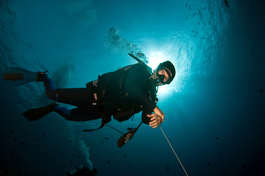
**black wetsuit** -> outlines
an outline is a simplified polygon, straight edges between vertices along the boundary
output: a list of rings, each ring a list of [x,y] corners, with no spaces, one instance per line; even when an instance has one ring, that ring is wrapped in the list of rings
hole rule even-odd
[[[125,67],[126,69],[122,68],[114,72],[107,73],[99,76],[97,86],[87,86],[87,88],[80,88],[62,89],[56,88],[52,80],[46,75],[44,82],[46,90],[46,95],[51,99],[60,102],[76,106],[78,107],[70,110],[66,108],[57,106],[53,110],[68,120],[73,121],[87,121],[102,118],[99,114],[99,108],[98,104],[105,109],[103,110],[107,116],[112,116],[120,118],[124,113],[124,112],[132,107],[135,112],[131,115],[142,111],[142,118],[145,124],[149,122],[146,115],[152,112],[156,105],[155,101],[156,97],[156,86],[148,79],[151,75],[146,66],[140,64],[136,64],[131,66]],[[94,93],[97,93],[98,99],[100,102],[95,105]]]

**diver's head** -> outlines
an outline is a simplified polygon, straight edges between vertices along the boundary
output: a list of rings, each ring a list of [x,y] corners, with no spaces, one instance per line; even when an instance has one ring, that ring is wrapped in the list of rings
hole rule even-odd
[[[175,68],[173,64],[169,61],[165,61],[165,62],[159,64],[155,71],[154,70],[154,74],[153,74],[157,81],[157,85],[159,86],[161,85],[170,84],[174,78],[175,76]]]

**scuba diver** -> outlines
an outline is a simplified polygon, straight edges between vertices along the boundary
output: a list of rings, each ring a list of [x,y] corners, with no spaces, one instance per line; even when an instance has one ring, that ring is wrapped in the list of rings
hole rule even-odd
[[[2,79],[9,81],[23,81],[28,82],[32,81],[43,82],[46,90],[46,96],[55,102],[40,108],[30,109],[22,114],[30,121],[34,121],[39,119],[51,112],[56,112],[67,120],[72,121],[88,121],[98,119],[102,119],[101,129],[106,123],[111,122],[111,116],[118,121],[122,121],[127,120],[135,114],[142,111],[142,122],[149,125],[150,127],[155,128],[164,122],[165,115],[162,111],[156,104],[158,100],[156,95],[157,93],[157,86],[159,86],[171,83],[175,76],[175,66],[169,61],[163,62],[152,72],[150,67],[139,61],[140,60],[131,54],[128,55],[136,59],[139,63],[121,68],[115,71],[99,75],[97,80],[87,83],[85,88],[57,88],[51,78],[47,74],[47,72],[33,72],[17,68],[8,68]],[[59,106],[58,102],[64,103],[75,106],[77,107],[73,109],[69,109]]]

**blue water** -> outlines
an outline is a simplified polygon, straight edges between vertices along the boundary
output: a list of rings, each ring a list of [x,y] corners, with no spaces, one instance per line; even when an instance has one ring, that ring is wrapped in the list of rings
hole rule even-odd
[[[264,174],[265,156],[265,91],[264,73],[265,63],[264,51],[265,45],[265,4],[260,0],[249,1],[243,0],[229,0],[229,9],[223,0],[216,1],[206,0],[191,0],[187,1],[173,0],[164,1],[160,0],[117,0],[113,1],[103,0],[0,0],[0,66],[1,76],[6,67],[18,67],[33,71],[47,71],[58,87],[84,87],[87,82],[97,79],[99,75],[136,62],[126,54],[129,52],[144,53],[143,60],[147,61],[154,69],[160,61],[171,60],[176,67],[177,73],[175,79],[169,86],[161,87],[158,94],[158,105],[166,115],[162,127],[189,175],[222,176],[238,175],[239,176]],[[43,83],[32,82],[18,87],[10,87],[1,78],[0,83],[1,114],[0,129],[0,162],[2,167],[9,168],[28,176],[66,175],[66,172],[81,164],[92,165],[98,169],[98,175],[118,176],[129,175],[153,175],[157,176],[186,175],[159,128],[153,129],[146,125],[141,126],[134,138],[121,148],[115,145],[121,134],[108,127],[95,132],[83,133],[82,129],[97,128],[100,124],[100,120],[87,122],[69,122],[53,112],[37,122],[29,122],[20,114],[31,108],[46,105],[52,101],[45,97]],[[126,133],[128,127],[136,127],[140,121],[140,113],[133,119],[122,123],[112,120],[109,124]]]

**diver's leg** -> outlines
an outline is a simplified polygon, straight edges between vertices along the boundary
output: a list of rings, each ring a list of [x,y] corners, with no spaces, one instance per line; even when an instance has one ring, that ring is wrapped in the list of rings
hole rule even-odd
[[[46,92],[47,97],[55,101],[64,103],[76,106],[85,106],[83,105],[91,106],[92,104],[92,93],[91,89],[87,88],[73,88],[67,89],[57,88],[51,78],[49,78],[47,74],[43,74],[40,80],[41,81],[43,81],[45,86]]]
[[[54,107],[54,112],[58,113],[60,115],[66,119],[66,120],[71,121],[88,121],[97,119],[101,119],[100,118],[98,111],[94,110],[92,110],[88,111],[81,108],[79,108],[71,109],[71,110],[64,107],[61,107],[58,106]]]
[[[93,102],[92,96],[92,92],[91,89],[85,88],[78,88],[62,89],[58,89],[60,88],[56,89],[56,100],[60,102],[76,106],[80,107],[81,106],[92,106]]]
[[[46,93],[47,97],[53,100],[57,101],[56,98],[56,92],[57,86],[56,88],[55,84],[52,79],[48,77],[49,76],[45,74],[42,79],[43,83],[44,81],[45,90],[46,88]]]

